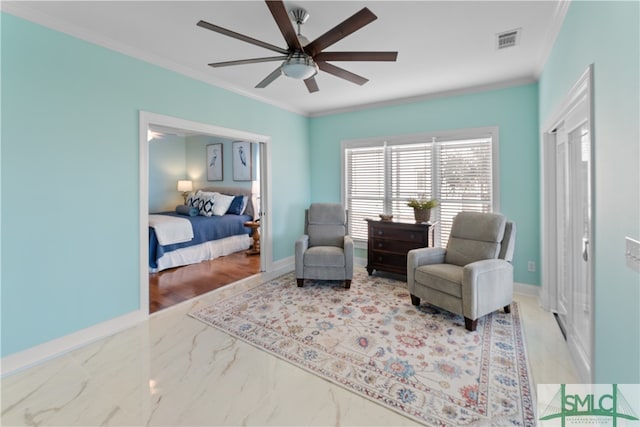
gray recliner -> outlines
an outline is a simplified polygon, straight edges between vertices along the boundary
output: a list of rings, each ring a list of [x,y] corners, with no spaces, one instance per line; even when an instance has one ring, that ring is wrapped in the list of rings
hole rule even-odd
[[[506,220],[503,215],[492,213],[460,212],[454,219],[447,248],[427,248],[415,249],[408,252],[407,267],[407,279],[413,305],[420,305],[421,300],[433,305],[464,316],[466,329],[472,331],[476,329],[477,319],[500,308],[509,314],[513,296],[513,268],[511,264],[514,250],[516,229],[515,224]]]
[[[329,203],[313,203],[305,213],[305,225],[304,234],[295,242],[295,269],[298,287],[302,287],[305,279],[330,280],[344,280],[346,289],[350,288],[353,272],[353,259],[354,251],[353,240],[348,234],[348,213],[342,205]]]

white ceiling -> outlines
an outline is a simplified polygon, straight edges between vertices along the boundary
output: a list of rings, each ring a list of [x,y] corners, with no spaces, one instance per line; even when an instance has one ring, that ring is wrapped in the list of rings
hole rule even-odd
[[[265,89],[254,89],[255,85],[278,66],[278,61],[213,69],[207,63],[278,55],[271,51],[197,27],[196,23],[201,19],[286,49],[285,43],[266,5],[261,1],[68,1],[2,2],[2,10],[107,47],[260,100],[300,113],[312,116],[358,108],[365,105],[376,105],[492,87],[536,81],[561,25],[568,5],[567,1],[302,1],[285,3],[288,10],[294,5],[304,7],[311,15],[301,32],[311,41],[365,6],[378,16],[377,20],[330,47],[325,51],[399,51],[397,62],[338,62],[334,64],[370,79],[365,85],[359,86],[320,71],[316,78],[320,91],[309,94],[303,82],[281,76]],[[520,43],[515,47],[497,51],[496,34],[517,28],[521,29]]]

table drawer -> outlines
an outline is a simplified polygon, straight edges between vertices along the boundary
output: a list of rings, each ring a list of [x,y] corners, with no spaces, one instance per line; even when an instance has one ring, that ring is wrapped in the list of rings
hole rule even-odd
[[[408,229],[408,230],[388,228],[384,227],[374,227],[373,234],[372,238],[377,239],[390,239],[408,242],[424,243],[426,246],[426,232],[423,230],[414,230]]]
[[[378,251],[384,251],[400,253],[405,254],[410,250],[415,249],[421,247],[425,247],[427,242],[417,241],[406,241],[398,240],[382,239],[374,238],[372,242],[372,249]]]
[[[385,269],[399,270],[405,274],[406,272],[407,259],[406,255],[374,251],[371,255],[370,261],[373,268],[377,268],[377,266],[386,267]]]

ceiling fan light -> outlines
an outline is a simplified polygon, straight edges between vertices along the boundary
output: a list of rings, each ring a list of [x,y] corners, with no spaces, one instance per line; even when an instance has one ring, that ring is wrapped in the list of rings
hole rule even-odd
[[[282,70],[285,75],[294,79],[303,80],[307,79],[317,74],[318,70],[317,66],[310,56],[296,55],[286,60],[282,66]]]

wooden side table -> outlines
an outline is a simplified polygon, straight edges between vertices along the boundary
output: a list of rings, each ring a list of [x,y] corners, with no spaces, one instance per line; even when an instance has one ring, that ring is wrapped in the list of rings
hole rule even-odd
[[[370,276],[374,270],[396,273],[407,276],[407,254],[409,250],[418,248],[434,246],[434,230],[438,223],[409,223],[389,221],[380,221],[368,219],[368,257],[367,270]]]
[[[252,248],[246,251],[246,255],[256,255],[260,254],[260,235],[259,231],[260,223],[255,221],[248,221],[244,223],[244,226],[252,229],[253,244]]]

